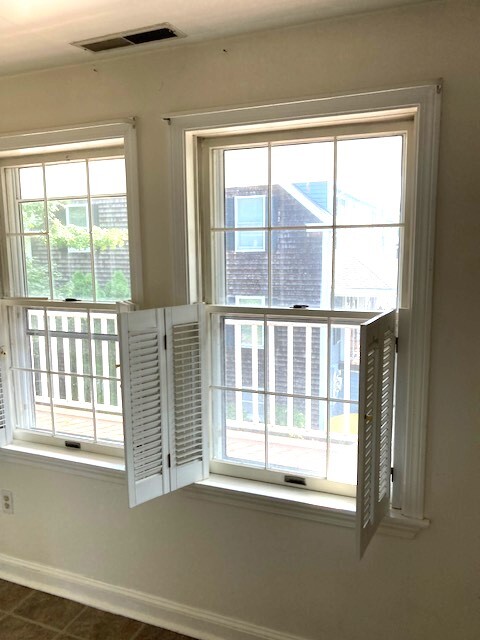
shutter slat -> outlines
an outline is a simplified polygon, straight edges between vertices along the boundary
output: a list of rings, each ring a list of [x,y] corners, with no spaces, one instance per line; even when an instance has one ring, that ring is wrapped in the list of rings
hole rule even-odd
[[[6,405],[4,391],[4,387],[2,367],[2,363],[0,363],[0,446],[4,446],[6,443],[6,423],[7,425],[6,416]],[[4,356],[0,354],[0,358],[4,359]]]
[[[357,503],[357,538],[359,555],[362,556],[382,519],[389,509],[390,487],[391,432],[392,426],[395,356],[395,334],[396,312],[392,311],[377,317],[361,326],[360,385],[358,464]]]

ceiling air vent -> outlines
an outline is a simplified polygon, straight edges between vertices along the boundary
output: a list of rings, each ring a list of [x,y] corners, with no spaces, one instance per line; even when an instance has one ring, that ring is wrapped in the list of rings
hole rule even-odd
[[[73,45],[95,53],[104,51],[141,45],[173,38],[185,37],[185,35],[167,23],[163,24],[147,27],[133,31],[108,35],[98,38],[70,43]]]

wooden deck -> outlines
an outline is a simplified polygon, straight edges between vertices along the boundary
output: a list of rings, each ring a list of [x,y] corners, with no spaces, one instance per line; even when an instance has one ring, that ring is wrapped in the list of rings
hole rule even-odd
[[[327,463],[327,444],[325,440],[315,439],[307,439],[269,434],[269,465],[298,472],[324,473]],[[227,429],[226,453],[229,459],[254,462],[262,464],[265,462],[265,435],[263,431],[255,432],[236,429]],[[91,411],[59,407],[54,409],[55,434],[68,438],[94,438],[93,416]],[[332,480],[356,484],[356,462],[357,450],[356,441],[344,442],[345,443],[331,442],[328,457],[329,476]],[[97,437],[101,444],[115,443],[123,443],[123,421],[121,416],[96,412]],[[36,404],[37,429],[51,433],[52,418],[50,408],[41,404]]]

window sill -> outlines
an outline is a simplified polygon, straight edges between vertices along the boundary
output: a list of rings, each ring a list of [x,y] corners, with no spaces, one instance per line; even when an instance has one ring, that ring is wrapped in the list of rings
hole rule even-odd
[[[182,489],[184,493],[196,499],[200,499],[302,519],[349,528],[355,528],[356,513],[355,498],[304,490],[294,487],[287,487],[249,480],[218,475],[211,475],[208,479]],[[379,528],[381,534],[404,538],[415,538],[418,533],[429,526],[429,521],[405,517],[399,511],[391,510],[389,514],[383,521]]]
[[[33,443],[26,443],[17,441],[0,449],[0,461],[37,466],[49,470],[53,470],[76,475],[104,480],[120,484],[125,484],[125,464],[123,459],[89,452],[72,450],[66,451],[57,447]]]

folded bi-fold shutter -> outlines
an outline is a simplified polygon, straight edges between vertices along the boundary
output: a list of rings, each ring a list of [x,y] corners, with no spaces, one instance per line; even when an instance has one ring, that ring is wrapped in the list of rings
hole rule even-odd
[[[357,503],[357,539],[359,555],[362,556],[382,519],[388,511],[390,500],[391,441],[394,386],[396,312],[392,311],[377,317],[361,326],[361,335],[359,421]]]
[[[204,355],[205,345],[203,322],[204,313],[202,304],[120,314],[120,338],[122,358],[122,393],[124,405],[125,448],[130,507],[208,477],[208,462],[205,411]]]
[[[147,310],[120,314],[119,329],[121,353],[122,392],[124,419],[126,468],[128,482],[129,502],[132,507],[164,494],[169,491],[168,456],[166,361],[164,350],[165,323],[163,310]]]

